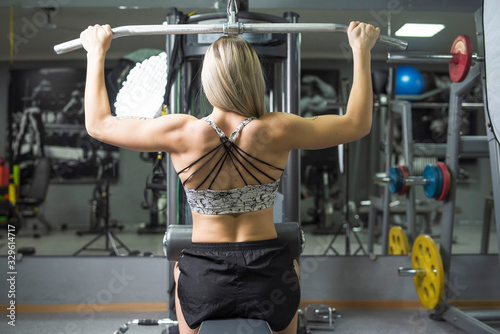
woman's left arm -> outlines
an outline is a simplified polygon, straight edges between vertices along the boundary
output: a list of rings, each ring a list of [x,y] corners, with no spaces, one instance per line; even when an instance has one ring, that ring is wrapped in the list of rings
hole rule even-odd
[[[173,152],[179,149],[179,140],[182,136],[182,131],[187,123],[196,119],[192,116],[181,114],[169,115],[154,119],[150,119],[138,117],[112,117],[105,85],[105,59],[106,53],[110,46],[113,34],[109,25],[99,26],[89,26],[80,36],[83,45],[87,52],[87,72],[85,92],[85,124],[88,134],[98,140],[115,146],[140,151],[158,151]]]

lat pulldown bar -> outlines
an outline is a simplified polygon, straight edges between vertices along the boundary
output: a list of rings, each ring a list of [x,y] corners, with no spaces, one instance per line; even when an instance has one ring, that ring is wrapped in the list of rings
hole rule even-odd
[[[298,33],[309,32],[328,33],[347,32],[347,26],[340,24],[318,23],[246,23],[234,22],[236,23],[230,23],[203,25],[198,24],[164,25],[136,25],[116,27],[112,29],[113,35],[113,39],[126,36],[155,35],[184,34],[214,34],[237,35],[245,33]],[[408,43],[402,40],[384,35],[380,35],[377,43],[393,48],[401,50],[406,50]],[[82,48],[81,40],[78,38],[54,46],[54,51],[58,54],[62,54]]]

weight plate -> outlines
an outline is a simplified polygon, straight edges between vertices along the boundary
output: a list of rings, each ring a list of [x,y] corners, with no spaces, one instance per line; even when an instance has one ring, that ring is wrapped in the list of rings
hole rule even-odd
[[[390,192],[394,194],[398,194],[401,190],[403,186],[403,176],[401,170],[397,167],[391,167],[389,171],[389,176],[390,180],[389,187]]]
[[[404,183],[404,179],[408,177],[409,175],[407,167],[403,165],[398,165],[398,167],[401,171],[402,177],[402,185],[401,190],[397,193],[400,195],[405,195],[408,191],[408,186]]]
[[[436,193],[437,179],[438,177],[436,171],[433,167],[433,165],[427,165],[424,169],[423,175],[424,179],[428,180],[428,182],[423,186],[424,190],[424,192],[427,198],[433,198],[434,194]]]
[[[453,82],[459,82],[463,81],[466,77],[468,73],[472,63],[472,43],[470,37],[466,35],[460,35],[454,40],[450,53],[456,57],[449,63],[449,76]]]
[[[443,178],[441,170],[437,165],[432,165],[432,167],[436,176],[436,184],[435,191],[432,198],[437,199],[440,195],[442,191],[443,187]]]
[[[419,235],[415,241],[412,249],[411,260],[413,268],[419,268],[425,270],[425,275],[418,275],[414,277],[414,283],[417,294],[423,306],[429,310],[436,309],[439,307],[442,301],[444,293],[444,270],[440,254],[437,246],[432,238],[427,235]]]
[[[403,229],[399,226],[394,226],[390,229],[389,236],[389,255],[408,255],[410,251],[409,243],[406,235]]]
[[[437,162],[436,164],[441,170],[442,171],[443,185],[441,193],[437,199],[437,200],[441,201],[445,200],[448,196],[451,185],[451,175],[445,163],[441,162]]]

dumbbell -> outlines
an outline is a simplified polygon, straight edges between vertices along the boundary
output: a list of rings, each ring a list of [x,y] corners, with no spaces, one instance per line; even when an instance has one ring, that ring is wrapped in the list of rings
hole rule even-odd
[[[401,195],[406,195],[409,186],[419,185],[423,185],[425,195],[429,198],[433,198],[441,201],[446,199],[449,193],[451,182],[451,175],[446,165],[442,162],[438,162],[433,165],[427,165],[424,169],[422,176],[409,176],[408,170],[406,166],[400,165],[391,167],[389,171],[389,176],[377,177],[373,178],[375,183],[389,183],[389,189],[391,193]]]
[[[419,53],[415,52],[405,53],[388,53],[387,58],[388,63],[421,64],[448,64],[449,68],[449,76],[453,82],[462,82],[466,77],[473,63],[480,61],[484,61],[484,57],[479,57],[477,54],[473,53],[472,44],[470,37],[466,35],[460,35],[454,40],[449,54],[441,55],[426,53]]]

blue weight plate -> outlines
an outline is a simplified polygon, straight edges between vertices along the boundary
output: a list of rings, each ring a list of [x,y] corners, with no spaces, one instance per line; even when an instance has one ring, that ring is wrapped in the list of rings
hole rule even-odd
[[[391,167],[389,171],[389,179],[390,177],[389,189],[391,193],[395,194],[400,192],[402,188],[403,184],[403,176],[401,170],[397,167]]]
[[[428,182],[423,186],[425,194],[427,198],[433,198],[435,193],[436,193],[436,189],[437,183],[436,185],[437,177],[438,177],[436,171],[433,167],[433,165],[427,165],[424,169],[423,175],[424,179],[429,180],[429,182]]]

